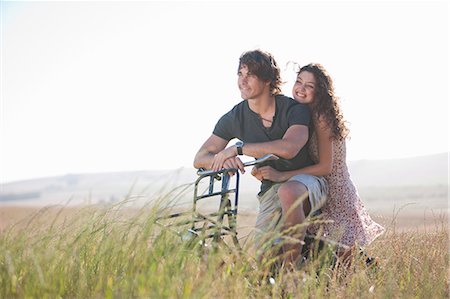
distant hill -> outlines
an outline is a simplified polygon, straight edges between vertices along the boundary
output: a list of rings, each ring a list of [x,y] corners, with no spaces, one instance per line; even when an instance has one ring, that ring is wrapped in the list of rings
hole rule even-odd
[[[0,202],[7,202],[11,203],[19,201],[25,203],[34,204],[37,200],[42,204],[63,204],[69,201],[72,203],[80,203],[115,202],[130,196],[150,196],[154,194],[162,194],[174,189],[181,184],[193,182],[195,174],[194,170],[181,169],[177,170],[157,171],[141,171],[119,172],[84,174],[68,174],[63,176],[40,178],[28,180],[13,182],[1,185],[0,196]]]
[[[440,154],[400,159],[378,160],[362,160],[349,162],[349,167],[352,179],[357,186],[400,186],[423,185],[448,185],[448,170],[449,164],[448,157],[448,153],[442,153]]]
[[[144,202],[158,198],[164,199],[167,193],[172,192],[168,198],[176,197],[185,202],[191,202],[193,191],[192,184],[196,178],[195,170],[190,168],[181,168],[176,170],[156,171],[142,171],[88,174],[68,174],[63,176],[43,178],[13,182],[1,185],[0,194],[0,204],[24,204],[35,205],[64,204],[70,201],[71,204],[88,203],[113,203],[128,198],[136,202]],[[443,207],[447,206],[448,188],[448,153],[404,159],[380,160],[365,160],[349,162],[350,173],[361,194],[370,199],[370,204],[374,205],[381,201],[389,201],[390,206],[394,198],[398,199],[397,204],[402,200],[407,201],[411,198],[417,198],[427,196],[432,192],[436,206]],[[259,188],[259,182],[248,173],[241,177],[241,205],[250,209],[256,209],[257,203],[255,196]]]

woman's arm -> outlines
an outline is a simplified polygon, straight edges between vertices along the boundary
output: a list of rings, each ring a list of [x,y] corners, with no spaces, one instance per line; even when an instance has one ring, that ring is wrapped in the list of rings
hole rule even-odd
[[[277,182],[282,182],[287,180],[291,177],[298,174],[307,174],[317,176],[322,176],[327,175],[331,172],[333,160],[333,140],[331,137],[331,130],[324,119],[320,119],[315,122],[315,127],[318,144],[319,158],[319,163],[296,170],[281,172],[276,170],[269,166],[262,167],[258,169],[253,169],[252,174],[259,179],[265,179]]]

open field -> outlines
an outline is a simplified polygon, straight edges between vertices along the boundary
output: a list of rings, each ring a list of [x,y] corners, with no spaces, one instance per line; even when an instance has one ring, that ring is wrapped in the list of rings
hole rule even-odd
[[[174,206],[177,211],[184,211],[192,204],[193,184],[196,175],[192,170],[164,174],[153,172],[72,175],[19,182],[2,185],[0,196],[0,298],[240,298],[449,298],[449,215],[448,188],[440,171],[438,177],[427,176],[431,181],[408,177],[408,184],[397,184],[399,178],[405,179],[405,172],[389,177],[380,174],[391,173],[384,168],[394,163],[390,160],[376,177],[368,177],[365,185],[364,175],[376,175],[377,167],[369,168],[363,163],[358,176],[358,191],[372,218],[386,228],[386,232],[365,249],[369,255],[377,257],[377,266],[367,268],[360,257],[355,255],[349,268],[339,263],[334,267],[330,265],[330,253],[325,252],[300,268],[290,269],[281,268],[274,285],[267,282],[272,261],[257,261],[250,237],[255,223],[258,204],[255,194],[259,184],[249,176],[242,176],[237,230],[240,241],[244,246],[243,251],[228,250],[212,252],[189,247],[177,236],[155,224],[155,215],[160,213],[161,207]],[[209,210],[216,208],[217,202],[211,201],[202,207]],[[433,164],[427,159],[422,166]],[[442,166],[441,159],[434,164]],[[408,170],[397,165],[395,169]]]
[[[393,210],[388,213],[372,213],[372,218],[377,222],[381,224],[387,229],[401,231],[425,231],[434,229],[437,223],[449,223],[449,218],[445,210],[437,211],[426,210],[422,211],[413,210],[408,212],[406,205],[403,209]],[[76,214],[76,211],[82,209],[82,206],[68,207],[62,208],[62,206],[56,205],[45,207],[28,206],[6,205],[0,206],[0,233],[13,225],[20,225],[20,223],[26,223],[33,220],[36,215],[43,211],[49,214],[50,218],[58,213],[66,217]],[[245,210],[238,214],[238,229],[242,231],[241,235],[247,235],[253,228],[256,218],[256,213]],[[127,210],[133,215],[133,210],[137,211],[136,207]]]
[[[323,254],[298,269],[292,270],[282,268],[276,277],[275,284],[268,283],[270,262],[256,262],[252,247],[246,243],[242,252],[224,250],[200,254],[195,248],[187,247],[174,235],[154,224],[156,210],[152,207],[130,208],[118,205],[113,206],[95,205],[91,206],[68,207],[56,206],[44,208],[1,206],[0,211],[1,226],[0,239],[0,298],[49,297],[94,298],[282,298],[449,298],[449,249],[448,221],[444,217],[429,219],[430,224],[422,227],[398,217],[388,231],[365,249],[369,254],[377,257],[378,264],[367,268],[359,257],[355,256],[350,267],[344,267],[339,263],[333,268],[329,261],[329,255]],[[242,212],[239,218],[239,231],[242,237],[252,229],[255,214]],[[393,221],[387,214],[380,222],[386,225],[382,220]]]

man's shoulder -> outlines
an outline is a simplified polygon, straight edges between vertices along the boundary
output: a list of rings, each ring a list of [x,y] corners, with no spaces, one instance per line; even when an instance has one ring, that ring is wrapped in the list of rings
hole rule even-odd
[[[241,101],[231,108],[225,115],[231,116],[234,115],[238,115],[242,113],[242,111],[245,111],[246,107],[246,101]]]
[[[276,97],[277,101],[277,112],[278,118],[280,122],[289,124],[289,126],[299,124],[308,126],[310,122],[310,111],[308,106],[304,104],[299,103],[293,99],[289,97],[283,96],[285,95],[281,95]]]
[[[287,96],[283,94],[279,94],[275,96],[276,101],[281,103],[288,104],[292,104],[299,103],[292,99],[292,98]]]
[[[238,121],[245,110],[245,101],[242,101],[237,104],[233,106],[230,110],[223,114],[221,118],[219,119],[219,123],[223,123],[234,122]]]
[[[233,138],[239,137],[240,131],[240,127],[242,123],[246,119],[244,115],[247,108],[246,101],[242,101],[237,104],[230,110],[221,117],[214,128],[213,133],[214,134],[226,140],[230,140]]]
[[[293,99],[293,98],[281,94],[276,96],[277,106],[281,109],[285,110],[296,109],[308,109],[308,106],[305,104],[300,103]]]

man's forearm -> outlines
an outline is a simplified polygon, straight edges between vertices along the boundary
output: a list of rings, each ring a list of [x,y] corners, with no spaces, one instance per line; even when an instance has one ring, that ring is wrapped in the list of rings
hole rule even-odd
[[[214,158],[214,155],[224,149],[228,141],[221,138],[215,135],[211,135],[198,151],[194,159],[194,167],[198,169],[199,168],[211,169]]]
[[[246,143],[243,148],[243,154],[253,157],[258,158],[263,156],[267,154],[274,154],[281,158],[287,159],[291,159],[296,156],[303,146],[302,144],[294,144],[291,142],[283,140],[278,140],[274,141],[260,143]]]
[[[294,125],[289,128],[286,132],[282,139],[267,142],[259,143],[249,143],[244,145],[243,150],[243,154],[257,158],[261,157],[267,154],[274,154],[282,158],[287,159],[291,159],[295,157],[303,147],[306,143],[308,139],[308,127],[301,125]]]
[[[199,151],[195,157],[194,162],[194,167],[197,169],[201,168],[210,169],[214,158],[214,154],[206,150],[201,150],[203,151]]]

